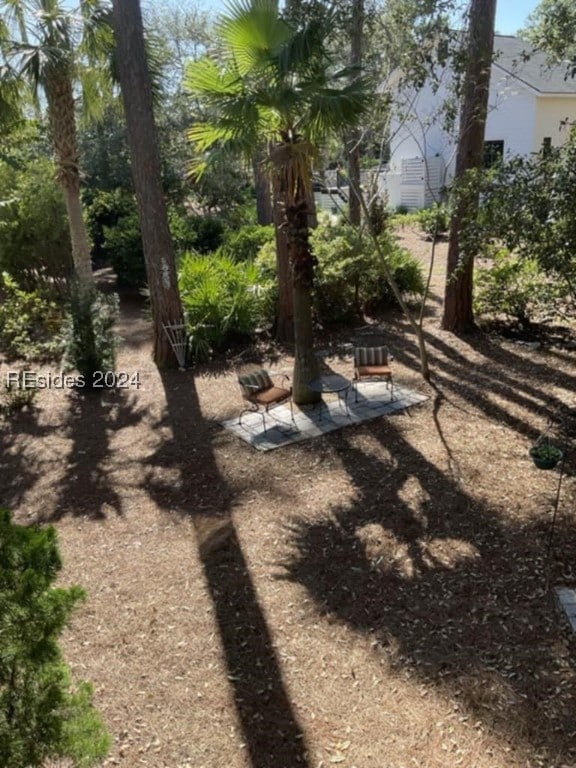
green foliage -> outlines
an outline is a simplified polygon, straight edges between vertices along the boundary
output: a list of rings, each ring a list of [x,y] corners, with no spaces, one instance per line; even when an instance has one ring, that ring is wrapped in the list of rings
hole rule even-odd
[[[557,289],[551,281],[546,279],[536,260],[511,255],[505,248],[494,251],[491,267],[477,268],[475,272],[475,313],[479,315],[505,315],[514,319],[523,325],[528,325],[534,315],[551,305],[557,295]]]
[[[450,215],[447,206],[436,203],[429,208],[423,209],[418,212],[418,222],[422,230],[431,238],[435,238],[446,234],[449,228],[450,222]]]
[[[5,160],[0,160],[0,271],[8,271],[22,287],[33,290],[39,287],[64,290],[72,269],[71,249],[66,210],[62,193],[55,180],[55,167],[48,158],[27,159],[20,156],[7,156]]]
[[[528,18],[528,27],[522,31],[522,38],[528,40],[539,50],[546,51],[552,63],[557,64],[561,63],[567,66],[567,73],[574,77],[576,73],[576,8],[573,0],[542,0]]]
[[[13,359],[17,358],[25,360],[49,360],[57,357],[62,353],[64,344],[62,331],[63,323],[63,311],[55,302],[42,296],[39,291],[26,291],[20,288],[17,282],[7,273],[1,273],[0,278],[0,347],[7,357]]]
[[[72,292],[71,303],[71,314],[66,353],[67,368],[76,369],[82,378],[83,388],[91,390],[95,382],[95,372],[114,371],[115,350],[116,340],[112,330],[116,317],[118,304],[116,295],[107,295],[75,285]]]
[[[237,262],[246,262],[255,260],[261,247],[267,243],[271,242],[275,242],[275,234],[273,225],[265,226],[255,225],[245,225],[238,230],[229,232],[226,236],[224,242],[219,250],[219,254]]]
[[[5,383],[3,392],[0,392],[0,413],[3,412],[9,415],[19,412],[26,408],[31,410],[37,395],[37,388],[25,380],[24,372],[20,371],[17,376],[17,380],[14,381],[9,378]]]
[[[258,288],[258,268],[252,263],[237,263],[227,257],[219,255],[208,256],[191,253],[185,255],[180,264],[179,285],[182,303],[192,341],[192,354],[198,358],[206,357],[210,350],[220,350],[240,337],[249,337],[254,333],[262,317],[262,301]]]
[[[132,194],[117,189],[112,192],[98,192],[88,208],[90,227],[96,241],[99,245],[99,255],[102,260],[112,265],[116,273],[119,287],[141,287],[146,285],[147,279],[139,219],[136,202]],[[170,205],[168,211],[169,223],[176,255],[180,256],[187,251],[193,249],[201,253],[216,251],[224,239],[225,225],[221,219],[214,217],[190,216],[181,206]]]
[[[391,289],[386,280],[381,258],[377,252],[372,239],[348,225],[317,227],[311,238],[314,253],[318,262],[315,287],[315,308],[320,319],[325,322],[341,321],[362,311],[373,311],[396,302]],[[398,245],[387,232],[378,238],[384,254],[402,293],[423,294],[424,285],[420,266],[416,259]]]
[[[190,249],[199,253],[206,254],[215,251],[222,245],[225,235],[225,225],[222,219],[214,216],[192,216],[188,214],[181,208],[172,208],[169,213],[169,222],[176,251],[179,256]]]
[[[147,281],[146,270],[138,212],[133,198],[129,203],[124,197],[125,207],[113,225],[103,227],[102,257],[112,265],[116,274],[119,287],[140,287],[145,285]]]
[[[110,743],[103,721],[93,706],[90,686],[82,683],[75,691],[71,683],[70,672],[62,657],[58,639],[65,627],[69,624],[72,612],[85,595],[81,587],[55,588],[53,584],[62,566],[55,529],[13,525],[9,511],[0,509],[0,686],[0,751],[3,768],[30,768],[42,766],[48,758],[69,757],[77,767],[93,765],[107,755]]]
[[[351,226],[344,224],[321,224],[311,233],[311,244],[317,261],[313,305],[315,315],[319,321],[328,323],[345,321],[362,312],[378,310],[395,303],[395,298],[385,276],[381,258],[377,252],[372,239]],[[409,295],[421,295],[424,291],[424,281],[420,264],[409,252],[399,246],[389,233],[385,232],[378,240],[402,293]],[[266,317],[271,318],[276,292],[276,260],[274,243],[270,242],[261,248],[257,261]]]
[[[119,226],[122,230],[122,219],[133,217],[137,212],[136,203],[132,192],[119,187],[111,190],[91,189],[85,190],[83,197],[85,205],[87,227],[92,244],[92,259],[94,263],[101,265],[108,263],[112,264],[117,252],[120,254],[122,250],[122,238],[114,244],[114,229]],[[139,230],[138,235],[131,240],[127,238],[124,243],[130,253],[137,251],[137,259],[143,258]],[[122,277],[118,279],[122,286],[125,275],[120,267]],[[110,235],[111,242],[107,244],[107,234]]]
[[[564,291],[576,297],[576,218],[574,214],[574,201],[576,197],[576,130],[572,129],[568,142],[564,146],[528,159],[517,158],[494,169],[472,182],[480,184],[482,203],[477,219],[469,224],[466,238],[471,242],[466,246],[479,252],[493,238],[500,240],[511,251],[526,259],[535,261],[548,278],[562,282]]]

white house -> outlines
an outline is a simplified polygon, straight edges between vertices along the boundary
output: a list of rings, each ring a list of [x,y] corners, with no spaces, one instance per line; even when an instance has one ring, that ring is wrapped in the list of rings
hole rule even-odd
[[[498,156],[529,155],[547,146],[560,146],[566,139],[570,125],[576,122],[576,80],[566,78],[566,67],[549,68],[545,55],[534,51],[529,43],[514,37],[496,35],[494,43],[495,57],[492,67],[486,133],[486,161]],[[435,92],[430,84],[418,90],[406,88],[400,92],[391,126],[391,148],[390,170],[383,179],[381,190],[387,192],[391,207],[403,205],[410,209],[425,207],[441,197],[443,188],[453,176],[458,126],[446,130],[443,114],[446,102],[451,98],[451,71],[447,68],[441,72],[439,87]]]

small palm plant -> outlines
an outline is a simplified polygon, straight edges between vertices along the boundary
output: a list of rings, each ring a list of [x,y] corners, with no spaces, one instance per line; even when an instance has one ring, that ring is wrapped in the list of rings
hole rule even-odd
[[[251,159],[257,147],[268,146],[267,161],[275,178],[273,186],[282,209],[293,283],[295,355],[293,383],[294,403],[310,402],[318,397],[306,384],[317,375],[317,362],[314,355],[311,298],[315,263],[309,240],[309,200],[311,195],[313,163],[328,136],[344,132],[358,123],[369,104],[370,92],[367,80],[347,69],[337,70],[327,46],[327,34],[333,25],[328,10],[325,19],[315,18],[298,29],[279,15],[277,0],[239,0],[229,5],[229,14],[221,19],[217,29],[220,42],[220,60],[206,58],[190,65],[186,77],[187,89],[198,98],[209,117],[194,125],[189,135],[203,159],[196,169],[199,174],[215,152],[234,151]]]

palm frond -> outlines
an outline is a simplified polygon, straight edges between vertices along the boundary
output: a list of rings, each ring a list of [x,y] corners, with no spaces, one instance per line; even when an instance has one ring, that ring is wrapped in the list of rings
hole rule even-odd
[[[206,57],[188,65],[184,79],[184,84],[188,91],[195,95],[216,99],[227,97],[241,92],[243,87],[238,73],[230,70],[223,71],[212,58]]]
[[[253,2],[238,2],[230,5],[230,15],[221,18],[215,29],[225,44],[229,57],[242,76],[249,74],[253,70],[267,66],[290,39],[293,33],[290,27],[279,15],[277,0],[253,0]]]
[[[327,88],[318,89],[311,93],[308,109],[302,116],[302,121],[307,125],[307,131],[315,140],[322,141],[325,136],[331,133],[342,133],[357,124],[369,108],[371,101],[369,81],[361,78],[343,88]]]

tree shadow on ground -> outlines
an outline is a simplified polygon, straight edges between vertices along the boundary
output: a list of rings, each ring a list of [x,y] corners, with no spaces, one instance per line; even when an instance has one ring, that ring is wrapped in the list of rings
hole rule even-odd
[[[359,448],[350,431],[339,455],[356,489],[355,501],[332,509],[330,517],[317,521],[295,519],[288,528],[295,549],[282,577],[306,586],[322,615],[339,620],[374,639],[375,652],[386,658],[391,669],[430,685],[459,702],[461,711],[490,728],[512,745],[549,761],[541,764],[573,764],[576,754],[572,731],[576,706],[576,675],[563,649],[551,604],[544,590],[544,558],[547,523],[516,524],[462,490],[457,483],[432,464],[406,440],[392,418],[363,427],[363,434],[377,444],[380,458]],[[574,538],[576,526],[564,520]]]
[[[30,411],[24,411],[0,418],[0,504],[9,508],[14,509],[20,505],[27,491],[34,486],[40,473],[45,470],[45,458],[37,453],[26,449],[22,444],[22,435],[26,435],[35,441],[45,438],[51,431],[51,427],[38,424],[38,412],[34,409]]]
[[[538,355],[529,359],[506,348],[482,333],[474,334],[459,341],[468,345],[478,357],[477,361],[428,331],[425,335],[432,374],[432,382],[444,401],[449,400],[452,395],[461,401],[458,407],[470,407],[473,412],[481,412],[485,417],[508,427],[532,441],[539,436],[543,422],[566,409],[566,403],[557,395],[546,391],[547,386],[566,389],[569,393],[576,391],[576,378],[554,366],[556,358]],[[416,340],[408,335],[405,323],[395,320],[386,326],[385,333],[396,360],[410,368],[417,370],[420,364]],[[511,412],[520,409],[522,414]]]
[[[121,389],[84,391],[71,394],[67,420],[62,429],[73,443],[66,457],[59,457],[60,461],[67,461],[66,473],[58,485],[58,495],[52,511],[39,517],[43,522],[54,522],[68,515],[75,517],[83,516],[94,520],[105,519],[109,513],[122,514],[121,495],[114,489],[115,481],[109,477],[107,464],[111,451],[110,444],[112,434],[139,423],[145,416],[144,408],[138,407],[136,397]],[[77,499],[82,499],[81,505]]]
[[[273,766],[308,766],[305,739],[284,687],[281,671],[268,626],[257,596],[235,527],[232,515],[234,492],[221,476],[213,454],[213,433],[220,428],[202,419],[193,376],[186,376],[187,387],[182,387],[182,372],[164,371],[162,377],[167,406],[167,418],[173,434],[172,441],[165,441],[149,461],[150,471],[145,490],[163,507],[168,502],[176,513],[190,518],[195,528],[200,557],[218,625],[227,671],[244,737],[254,768],[269,768]],[[178,468],[179,478],[176,486],[162,478],[161,468]]]

